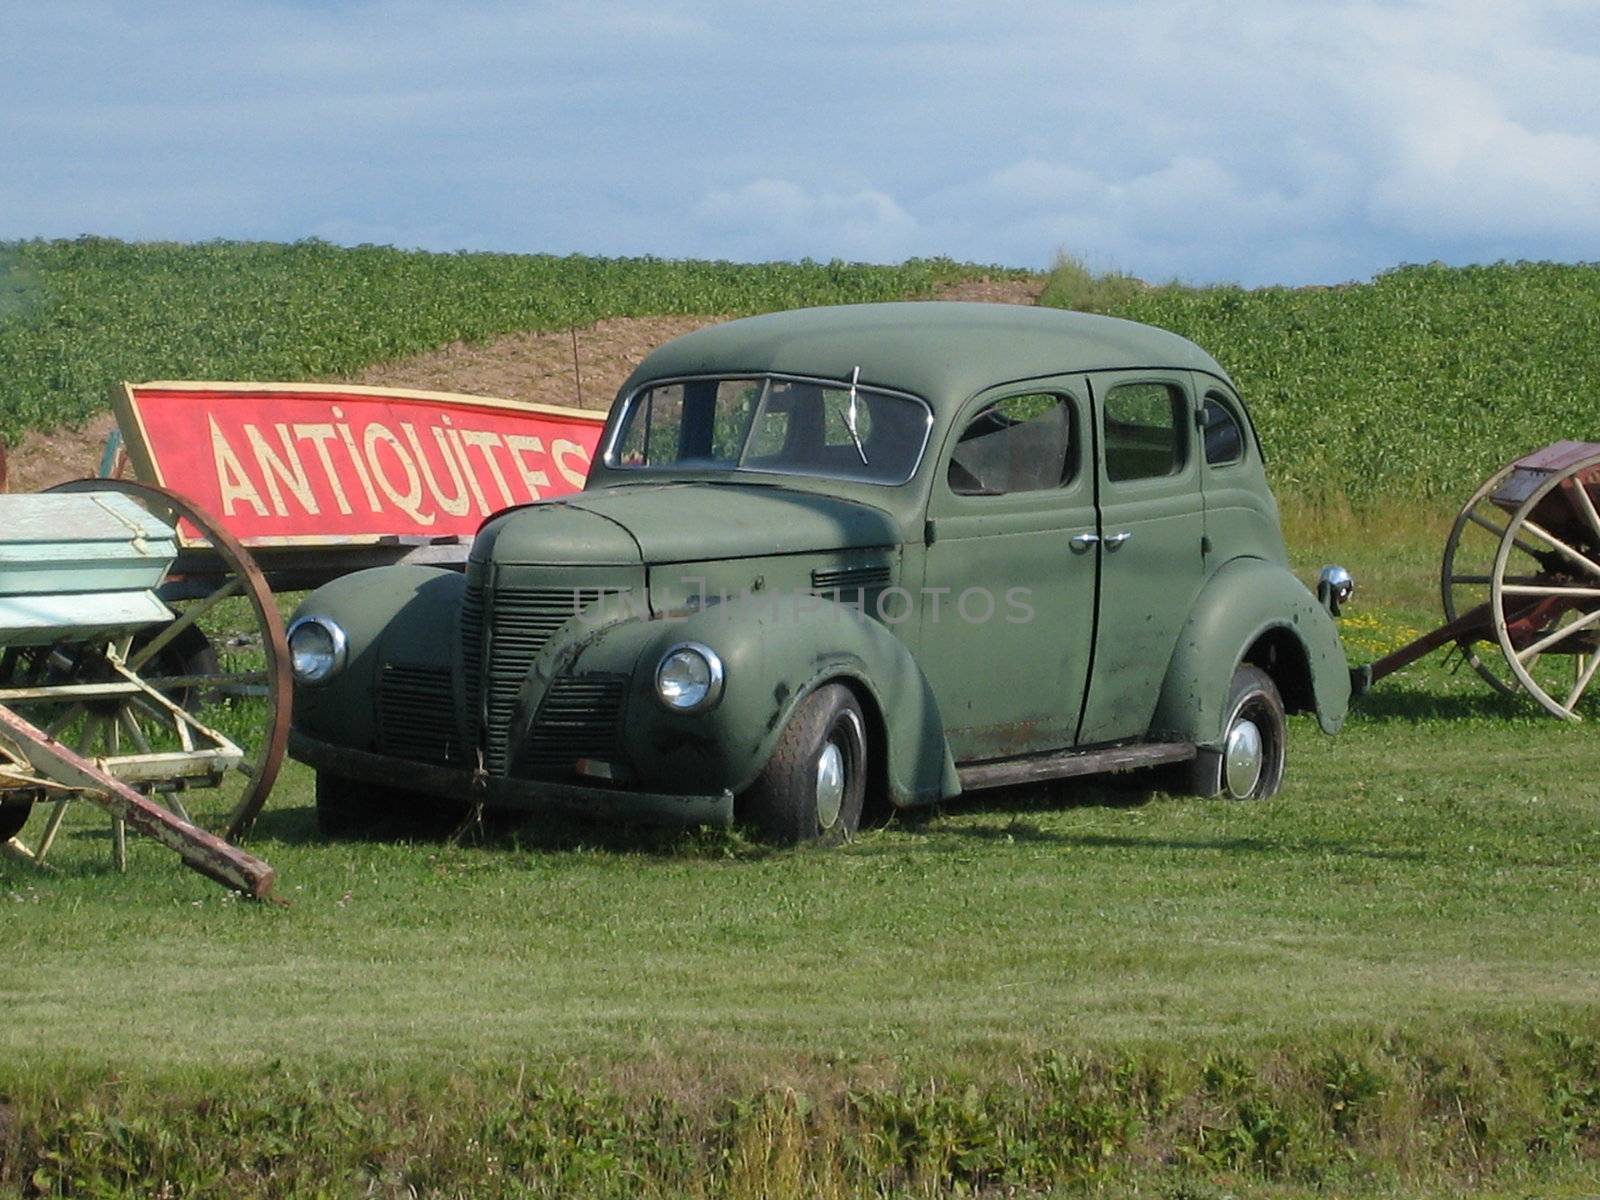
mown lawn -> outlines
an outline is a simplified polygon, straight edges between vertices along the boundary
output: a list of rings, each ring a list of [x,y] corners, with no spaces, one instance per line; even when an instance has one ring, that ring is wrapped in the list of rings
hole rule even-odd
[[[1246,805],[1169,796],[1152,777],[990,794],[902,818],[835,851],[768,850],[734,833],[610,829],[527,821],[468,844],[322,841],[315,832],[309,773],[290,767],[251,844],[278,869],[283,908],[239,902],[146,844],[134,844],[127,875],[112,873],[103,823],[83,805],[51,873],[0,861],[0,893],[11,950],[0,964],[0,1092],[35,1097],[116,1083],[161,1104],[310,1078],[366,1094],[402,1092],[411,1126],[440,1091],[526,1073],[705,1107],[786,1087],[838,1097],[865,1087],[1018,1087],[1049,1056],[1184,1064],[1195,1096],[1211,1095],[1218,1056],[1238,1056],[1278,1082],[1328,1067],[1320,1047],[1427,1045],[1421,1058],[1480,1079],[1498,1038],[1564,1030],[1585,1075],[1600,989],[1600,792],[1593,724],[1563,725],[1432,661],[1380,686],[1333,740],[1295,719],[1286,789],[1272,802]],[[1346,617],[1351,657],[1370,659],[1435,621],[1424,596],[1423,553],[1367,540],[1298,556],[1416,564]],[[1443,1177],[1384,1143],[1364,1150],[1391,1175],[1358,1178],[1361,1188],[1503,1182],[1521,1150],[1477,1174],[1459,1144]],[[1236,1186],[1348,1177],[1276,1169],[1251,1141],[1216,1158]],[[1600,1124],[1600,1075],[1577,1088],[1575,1140],[1549,1161],[1579,1163]],[[922,1180],[930,1187],[985,1181],[947,1164]],[[1551,1146],[1544,1131],[1511,1136],[1517,1146]],[[1463,1109],[1468,1150],[1481,1145]]]
[[[1297,720],[1288,783],[1279,798],[1257,806],[1190,800],[1123,784],[1013,792],[965,801],[870,832],[843,850],[771,852],[733,835],[520,826],[481,845],[323,844],[314,833],[308,772],[291,768],[251,846],[278,867],[286,910],[240,904],[142,844],[125,878],[109,873],[99,821],[85,818],[51,874],[0,866],[12,950],[0,970],[9,1018],[0,1035],[11,1068],[77,1060],[137,1068],[295,1058],[323,1063],[689,1054],[777,1067],[799,1055],[853,1061],[885,1056],[933,1068],[1007,1058],[1040,1045],[1251,1040],[1355,1023],[1438,1022],[1589,1004],[1600,992],[1600,789],[1590,728],[1563,726],[1486,695],[1476,680],[1429,670],[1379,691],[1336,740]]]

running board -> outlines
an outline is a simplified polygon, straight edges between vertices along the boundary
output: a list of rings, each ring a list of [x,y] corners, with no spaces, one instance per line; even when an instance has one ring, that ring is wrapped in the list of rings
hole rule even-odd
[[[1144,743],[1089,750],[1074,750],[1016,759],[970,764],[958,768],[958,776],[964,790],[974,790],[1144,768],[1194,759],[1198,749],[1193,743]]]

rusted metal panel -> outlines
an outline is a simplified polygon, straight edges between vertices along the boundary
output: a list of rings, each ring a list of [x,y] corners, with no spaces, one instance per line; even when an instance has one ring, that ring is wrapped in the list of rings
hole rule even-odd
[[[1510,474],[1493,493],[1493,502],[1507,513],[1514,513],[1550,475],[1566,471],[1585,459],[1600,455],[1600,443],[1561,440],[1516,460]],[[1600,484],[1600,471],[1592,469],[1577,474],[1569,484],[1580,480],[1592,495],[1597,495],[1596,486]],[[1559,515],[1563,522],[1568,516],[1568,511],[1562,510]],[[1546,509],[1555,507],[1547,504]]]
[[[1075,751],[962,766],[958,770],[963,789],[974,790],[1145,768],[1191,760],[1196,757],[1197,749],[1193,743],[1144,743],[1093,750]]]

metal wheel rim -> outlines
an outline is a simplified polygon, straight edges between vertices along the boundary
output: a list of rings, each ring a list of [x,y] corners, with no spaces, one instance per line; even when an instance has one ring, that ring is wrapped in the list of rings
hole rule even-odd
[[[831,829],[839,819],[848,780],[847,773],[846,754],[837,741],[830,738],[824,745],[818,758],[815,785],[816,809],[820,828],[825,831]]]
[[[252,827],[279,773],[286,749],[291,713],[291,681],[287,670],[288,652],[284,627],[267,581],[247,549],[204,509],[191,500],[169,489],[132,479],[110,478],[86,478],[55,485],[49,492],[119,492],[148,504],[166,508],[193,526],[207,544],[205,549],[221,559],[224,579],[237,577],[241,582],[240,594],[248,600],[262,637],[265,660],[267,717],[259,743],[250,749],[246,774],[250,780],[221,828],[210,830],[228,841],[238,841]],[[196,547],[192,541],[181,542],[179,562]]]
[[[1536,487],[1511,518],[1494,563],[1491,582],[1491,614],[1500,648],[1508,666],[1524,691],[1543,708],[1554,716],[1576,723],[1583,721],[1574,709],[1587,688],[1588,679],[1579,679],[1567,706],[1557,702],[1524,666],[1524,655],[1537,661],[1537,655],[1515,649],[1505,618],[1505,571],[1518,531],[1529,529],[1529,516],[1550,492],[1572,477],[1600,465],[1600,455],[1592,455],[1550,476]],[[1584,612],[1584,617],[1561,631],[1557,641],[1600,622],[1600,600]],[[1591,582],[1600,588],[1600,574],[1595,574]],[[1594,534],[1600,542],[1600,528]]]
[[[1258,725],[1241,712],[1229,728],[1224,747],[1223,771],[1225,792],[1233,799],[1247,799],[1256,792],[1266,766],[1265,740]]]

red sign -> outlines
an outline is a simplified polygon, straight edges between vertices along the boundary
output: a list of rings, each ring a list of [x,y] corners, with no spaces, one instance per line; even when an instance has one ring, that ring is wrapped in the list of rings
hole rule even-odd
[[[231,533],[254,545],[363,541],[398,535],[471,536],[485,517],[505,507],[580,490],[600,437],[604,414],[500,399],[344,385],[158,382],[125,385],[117,403],[119,421],[138,476],[187,495],[220,517]]]

